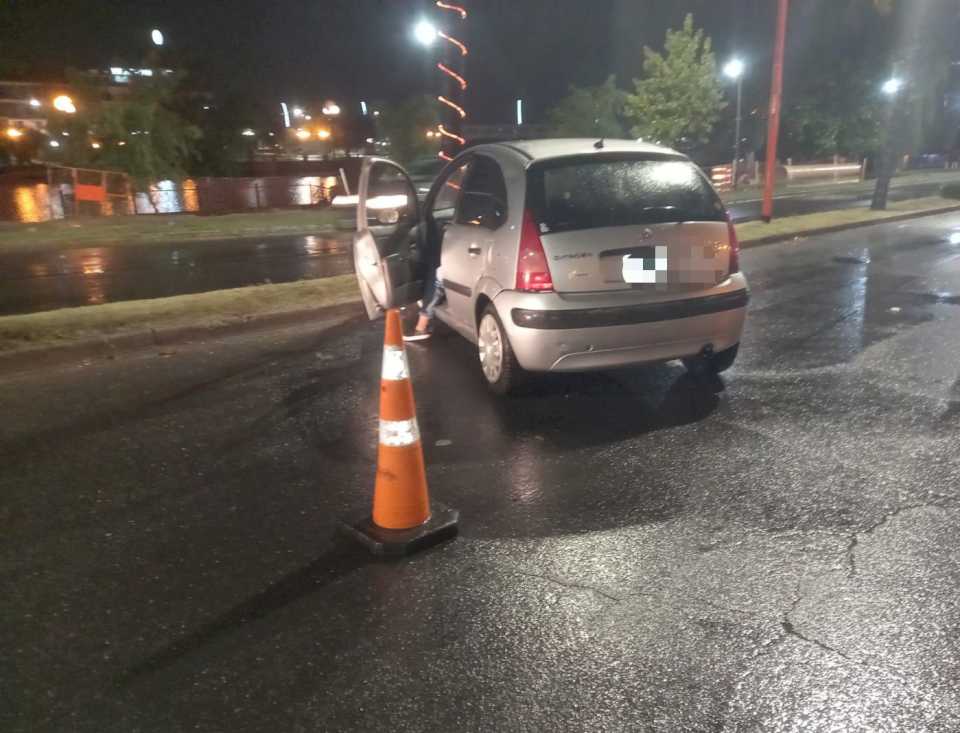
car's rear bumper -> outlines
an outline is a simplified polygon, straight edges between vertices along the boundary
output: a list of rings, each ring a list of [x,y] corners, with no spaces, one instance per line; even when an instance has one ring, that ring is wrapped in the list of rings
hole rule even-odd
[[[591,308],[589,299],[564,297],[556,294],[532,294],[504,291],[494,301],[520,365],[530,371],[583,371],[662,361],[696,355],[708,346],[719,352],[740,343],[749,295],[743,275],[735,275],[720,287],[699,296],[680,299],[666,297],[655,302],[610,304],[610,298],[599,295]]]

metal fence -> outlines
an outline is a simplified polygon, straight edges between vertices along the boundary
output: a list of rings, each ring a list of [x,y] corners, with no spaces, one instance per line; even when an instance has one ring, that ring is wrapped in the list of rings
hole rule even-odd
[[[343,189],[339,179],[334,177],[304,177],[293,179],[284,177],[254,179],[212,179],[188,180],[182,183],[166,181],[151,185],[148,189],[136,191],[133,196],[133,214],[192,213],[210,214],[248,211],[262,209],[314,207],[329,204],[337,193]]]
[[[121,172],[52,165],[47,165],[48,196],[57,200],[48,202],[53,218],[81,215],[104,215],[127,214],[132,212],[132,188],[129,176]],[[53,215],[56,208],[55,204],[59,204],[60,217]]]
[[[161,181],[138,190],[127,175],[118,172],[50,165],[38,173],[46,176],[46,183],[37,182],[38,175],[13,185],[0,187],[0,220],[37,222],[81,216],[97,216],[171,214],[177,213],[218,214],[269,209],[308,208],[328,205],[335,196],[348,190],[347,176],[269,176],[254,178],[217,178],[189,179],[181,182]]]

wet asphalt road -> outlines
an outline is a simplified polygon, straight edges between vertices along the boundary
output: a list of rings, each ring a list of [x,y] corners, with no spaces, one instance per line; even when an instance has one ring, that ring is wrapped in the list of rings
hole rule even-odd
[[[0,253],[0,316],[117,301],[163,297],[274,282],[289,282],[351,273],[353,268],[348,239],[309,235],[258,238],[116,245],[60,250],[40,250],[28,253]]]
[[[257,334],[32,373],[0,376],[0,584],[0,729],[7,731],[756,731],[960,731],[960,298],[960,246],[948,243],[960,224],[957,214],[750,250],[743,257],[755,294],[740,361],[720,385],[690,378],[676,365],[546,380],[522,398],[503,402],[484,393],[470,347],[453,335],[410,350],[433,496],[462,510],[461,537],[412,559],[383,565],[334,538],[336,521],[367,501],[372,486],[381,335],[377,327],[355,321]]]

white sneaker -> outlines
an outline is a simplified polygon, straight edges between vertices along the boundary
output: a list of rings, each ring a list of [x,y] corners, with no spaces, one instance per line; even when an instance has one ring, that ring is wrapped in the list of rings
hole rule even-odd
[[[415,342],[424,341],[430,339],[432,335],[429,331],[414,331],[413,334],[403,336],[404,341],[409,342]]]

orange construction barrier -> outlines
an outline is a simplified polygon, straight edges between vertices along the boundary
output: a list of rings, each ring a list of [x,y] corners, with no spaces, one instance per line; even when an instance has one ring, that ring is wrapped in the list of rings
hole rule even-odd
[[[405,555],[452,537],[457,533],[458,512],[438,504],[431,506],[408,361],[404,345],[400,315],[397,310],[388,310],[386,320],[381,386],[378,459],[372,513],[359,521],[344,525],[344,529],[375,553],[383,555]]]

